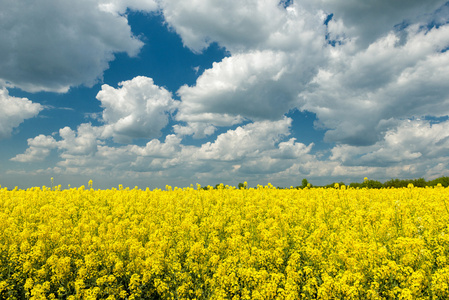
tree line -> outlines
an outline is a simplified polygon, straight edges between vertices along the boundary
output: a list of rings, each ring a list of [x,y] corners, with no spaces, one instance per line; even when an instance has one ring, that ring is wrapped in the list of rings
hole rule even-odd
[[[449,187],[449,177],[444,176],[431,180],[427,181],[423,178],[413,179],[391,179],[382,183],[382,182],[375,180],[365,178],[365,179],[362,183],[354,182],[348,184],[343,182],[334,182],[323,186],[315,185],[311,184],[306,178],[302,179],[301,185],[295,186],[296,189],[310,188],[314,187],[315,188],[321,187],[328,188],[333,188],[337,184],[340,186],[344,185],[348,187],[357,188],[369,188],[373,189],[388,188],[399,188],[408,187],[410,183],[415,187],[431,187],[436,186],[439,184],[444,187]],[[200,188],[206,190],[209,189],[218,189],[221,185],[223,189],[226,187],[221,183],[214,186],[205,186]],[[240,189],[245,188],[249,188],[243,183],[238,183],[237,187]],[[279,189],[283,189],[286,187],[276,187]]]
[[[399,188],[408,187],[410,183],[415,187],[433,187],[439,184],[444,187],[449,187],[449,177],[444,176],[431,180],[427,181],[423,178],[413,179],[391,179],[382,183],[382,182],[375,180],[366,179],[361,183],[353,183],[345,184],[344,182],[335,182],[331,184],[326,185],[323,187],[334,187],[336,183],[338,183],[340,186],[343,185],[355,188],[371,188],[375,189],[386,188]]]

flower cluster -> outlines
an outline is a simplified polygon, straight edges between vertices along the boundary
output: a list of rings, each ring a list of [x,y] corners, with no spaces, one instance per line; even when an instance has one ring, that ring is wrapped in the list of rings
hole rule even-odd
[[[0,189],[0,299],[445,299],[449,298],[449,188],[443,188],[359,189],[336,186],[332,188],[276,189],[271,185],[248,189],[220,185],[217,189],[170,188],[166,191],[122,188],[107,190],[93,190],[91,182],[88,189],[83,187],[64,190],[44,187],[25,190]]]

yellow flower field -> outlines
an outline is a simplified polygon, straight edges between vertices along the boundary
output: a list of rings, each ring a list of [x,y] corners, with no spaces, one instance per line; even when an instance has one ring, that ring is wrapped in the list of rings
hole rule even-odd
[[[161,190],[122,189],[98,190],[82,187],[65,190],[41,187],[25,190],[0,189],[0,299],[318,299],[449,299],[449,188],[360,189],[336,188],[276,189],[269,185],[251,189],[237,189],[229,186],[206,190],[190,188]]]

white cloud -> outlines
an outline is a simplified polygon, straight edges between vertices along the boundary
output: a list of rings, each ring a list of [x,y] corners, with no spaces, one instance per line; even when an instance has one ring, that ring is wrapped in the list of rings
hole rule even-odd
[[[281,25],[283,14],[282,10],[278,5],[278,0],[251,0],[239,1],[235,0],[227,1],[199,1],[163,0],[161,4],[164,16],[169,25],[174,28],[181,37],[185,45],[194,51],[199,52],[208,47],[210,43],[215,41],[226,48],[231,49],[247,48],[249,46],[254,46],[265,41],[268,35],[273,31],[273,27]]]
[[[150,77],[137,77],[132,80],[119,83],[120,88],[116,89],[107,85],[103,85],[101,90],[97,95],[104,110],[101,119],[105,124],[101,126],[93,126],[89,123],[82,123],[75,131],[66,126],[58,131],[59,139],[49,136],[40,135],[32,139],[28,139],[28,148],[25,152],[14,157],[11,161],[24,162],[42,161],[49,155],[52,149],[57,149],[61,160],[58,165],[72,171],[82,166],[94,170],[101,170],[109,168],[127,169],[137,157],[165,157],[176,150],[180,149],[180,138],[168,135],[164,144],[153,138],[161,135],[161,131],[168,123],[168,114],[176,108],[177,102],[172,99],[168,91],[155,85]],[[105,145],[110,137],[119,142],[130,142],[135,138],[146,138],[151,139],[144,148],[133,145],[121,147],[110,147]]]
[[[201,137],[207,135],[204,129],[206,128],[213,133],[210,126],[228,126],[241,123],[245,120],[259,121],[264,120],[280,120],[285,113],[297,106],[297,94],[313,77],[319,66],[319,50],[313,53],[288,53],[281,51],[252,51],[231,56],[218,63],[214,63],[212,68],[207,70],[198,78],[195,86],[182,86],[177,92],[182,101],[175,119],[179,121],[187,122],[187,126],[182,128],[185,134],[191,132]],[[315,61],[316,65],[308,65]],[[181,133],[181,128],[176,129]]]
[[[181,148],[181,139],[175,135],[167,135],[163,144],[159,140],[155,139],[148,142],[145,147],[141,147],[134,145],[129,149],[138,156],[146,157],[161,158],[174,157],[180,152]]]
[[[424,116],[444,116],[449,114],[449,87],[446,82],[449,78],[449,52],[440,52],[449,45],[449,24],[426,32],[415,27],[408,30],[408,37],[405,43],[399,43],[399,37],[393,33],[378,40],[365,50],[350,56],[346,55],[344,47],[336,48],[331,55],[336,59],[325,68],[321,69],[305,91],[300,93],[301,109],[316,113],[321,126],[327,129],[325,140],[352,145],[371,145],[382,139],[386,131],[395,127],[401,119]]]
[[[256,181],[270,179],[291,183],[306,177],[323,181],[356,180],[365,177],[387,180],[392,177],[441,176],[449,166],[448,121],[431,123],[433,117],[449,116],[449,50],[449,27],[446,13],[431,14],[445,1],[377,2],[363,3],[339,0],[295,1],[286,9],[275,0],[215,1],[205,0],[199,1],[159,0],[159,4],[168,25],[179,34],[185,45],[195,52],[201,52],[214,41],[226,49],[230,55],[203,72],[194,86],[183,86],[176,92],[181,101],[175,101],[169,91],[156,85],[151,78],[139,77],[121,83],[117,89],[105,84],[97,96],[103,109],[100,120],[105,123],[100,127],[82,123],[75,131],[67,127],[59,130],[59,136],[39,136],[28,141],[29,148],[11,160],[25,162],[42,161],[54,148],[60,159],[53,171],[69,174],[108,175],[118,179],[139,180],[143,178],[164,184],[178,181],[189,184],[198,181],[212,183],[250,179]],[[87,44],[73,45],[81,35],[98,38],[89,55],[81,55],[83,60],[69,64],[79,77],[72,74],[58,79],[54,85],[44,76],[46,84],[39,84],[23,76],[20,83],[7,78],[12,84],[30,90],[64,90],[72,85],[92,83],[99,78],[116,51],[136,54],[143,44],[132,36],[126,21],[126,8],[147,11],[157,10],[156,2],[103,0],[89,12],[90,28],[98,29],[87,33],[82,25],[75,26],[73,39],[61,39],[77,53]],[[312,152],[313,144],[306,145],[290,136],[292,120],[283,116],[294,108],[315,113],[318,119],[316,125],[326,130],[325,140],[336,143],[329,155]],[[196,138],[211,137],[218,127],[227,127],[246,123],[200,145],[184,145],[182,138],[189,134]],[[149,140],[144,146],[131,144],[136,137]],[[89,71],[81,70],[89,59],[97,59]],[[161,136],[163,129],[170,125],[175,135]],[[438,20],[438,26],[427,28],[424,20]],[[84,16],[74,16],[63,24],[83,21]],[[329,13],[335,14],[327,26],[323,22]],[[2,44],[0,54],[13,52]],[[66,7],[55,6],[52,11],[65,11]],[[110,142],[111,138],[117,142],[130,144],[118,146]],[[63,47],[62,53],[69,56],[73,53]],[[407,26],[393,28],[404,21]],[[48,67],[57,67],[57,60]],[[57,26],[50,32],[59,33]],[[42,37],[46,45],[53,45]],[[332,39],[340,40],[332,46]],[[111,36],[115,29],[120,34]]]
[[[306,159],[293,164],[288,169],[273,175],[286,181],[294,176],[302,176],[311,179],[329,183],[334,181],[355,182],[361,182],[365,176],[383,182],[393,178],[416,178],[423,177],[428,180],[445,175],[449,164],[449,121],[436,122],[429,120],[412,119],[400,121],[396,127],[385,134],[385,138],[370,146],[337,145],[332,149],[330,158],[319,159],[317,155],[301,155]]]
[[[274,159],[268,156],[262,156],[257,159],[246,161],[238,170],[240,173],[251,176],[263,174],[264,175],[270,175],[278,173],[287,169],[290,165],[290,161],[281,161],[278,159]]]
[[[199,121],[201,122],[190,122],[185,126],[177,124],[173,125],[173,129],[175,133],[179,136],[193,135],[194,138],[203,138],[207,136],[211,135],[215,132],[217,128],[213,125],[209,123]],[[232,124],[236,123],[240,123],[241,119],[235,119],[231,117],[221,115],[217,115],[217,119],[220,119],[222,123],[224,117],[226,122],[223,124],[228,124],[226,121],[229,117],[229,123]],[[201,120],[205,119],[205,115],[200,115]],[[213,119],[212,117],[208,117],[208,119]],[[218,123],[214,121],[215,124]]]
[[[176,119],[188,124],[176,126],[175,131],[180,134],[190,134],[202,138],[214,132],[214,127],[235,125],[247,120],[256,121],[281,119],[284,114],[297,105],[297,95],[314,76],[322,63],[326,62],[327,53],[325,36],[324,14],[318,11],[311,13],[305,10],[296,2],[286,9],[277,1],[268,0],[264,1],[229,1],[217,3],[212,1],[200,1],[186,3],[177,1],[164,1],[161,5],[167,21],[180,35],[186,45],[195,51],[200,51],[208,46],[209,42],[217,42],[230,52],[231,56],[213,64],[212,68],[204,71],[194,86],[183,86],[177,92],[182,101]]]
[[[207,1],[181,4],[177,1],[166,1],[161,4],[167,21],[180,35],[187,46],[196,51],[200,51],[215,40],[233,54],[206,71],[198,78],[195,87],[183,86],[177,91],[182,101],[176,120],[187,122],[185,126],[178,125],[175,129],[177,133],[204,137],[214,132],[215,126],[229,126],[247,120],[277,120],[291,109],[296,107],[316,113],[319,120],[317,124],[327,129],[326,141],[358,145],[369,145],[381,139],[386,131],[396,126],[398,120],[422,114],[445,115],[447,103],[447,52],[439,53],[448,46],[447,25],[427,31],[420,29],[420,24],[411,25],[404,31],[393,32],[394,26],[406,19],[411,24],[420,20],[429,19],[425,14],[430,14],[443,5],[444,1],[401,3],[364,3],[321,1],[294,3],[285,10],[277,1],[264,1],[228,2],[217,5]],[[334,17],[327,27],[329,38],[348,37],[344,44],[332,47],[325,42],[325,13],[334,13]],[[239,38],[244,30],[250,39],[245,41]],[[244,27],[238,25],[249,21],[252,25]],[[361,48],[354,46],[363,39]],[[233,24],[228,24],[229,20],[234,20]],[[259,26],[255,32],[253,26]]]
[[[101,128],[91,126],[91,124],[83,123],[78,127],[76,132],[69,128],[70,127],[65,127],[59,130],[59,134],[62,140],[58,142],[58,148],[63,151],[65,155],[91,155],[97,151],[97,146],[98,144],[97,139],[101,132]]]
[[[446,156],[445,158],[440,159],[440,161],[435,164],[431,166],[428,166],[424,172],[424,175],[421,176],[427,179],[431,180],[442,176],[444,173],[446,177],[447,171],[449,167],[449,160]]]
[[[152,138],[159,137],[163,128],[167,126],[169,119],[169,114],[176,109],[178,102],[173,100],[171,93],[164,88],[156,86],[151,78],[139,76],[131,80],[119,83],[120,88],[116,89],[106,84],[102,86],[102,90],[97,94],[97,98],[103,107],[102,120],[105,124],[103,133],[105,137],[112,136],[116,142],[127,143],[131,142],[133,138]]]
[[[291,106],[292,97],[283,81],[279,79],[286,70],[287,57],[282,53],[276,53],[269,51],[237,55],[227,58],[219,63],[214,63],[213,68],[205,71],[197,81],[196,86],[192,87],[184,86],[179,89],[178,93],[182,100],[176,119],[190,123],[203,122],[216,126],[228,126],[239,123],[246,118],[255,120],[266,119],[279,119]]]
[[[51,150],[57,148],[57,142],[52,136],[39,135],[34,138],[28,139],[28,147],[25,152],[26,153],[16,155],[14,158],[11,158],[12,161],[21,162],[32,162],[41,161],[45,160],[48,155],[50,154]]]
[[[298,159],[302,157],[304,155],[310,152],[314,144],[312,143],[308,146],[302,143],[296,142],[296,138],[290,138],[288,141],[279,143],[278,147],[279,149],[271,156],[273,157],[281,159]]]
[[[70,87],[83,84],[90,86],[100,80],[110,61],[114,59],[114,53],[125,52],[132,57],[138,53],[143,44],[140,40],[133,36],[125,16],[110,13],[100,9],[97,1],[88,0],[70,1],[46,0],[37,2],[6,0],[2,2],[2,16],[0,20],[1,39],[0,44],[0,81],[9,86],[18,87],[29,92],[42,91],[66,92]]]
[[[161,5],[162,11],[167,22],[181,37],[185,45],[196,52],[200,52],[209,46],[211,42],[216,42],[227,50],[234,54],[258,49],[259,50],[268,49],[290,51],[309,44],[320,43],[320,39],[317,39],[317,31],[324,34],[325,28],[323,24],[325,16],[322,12],[317,10],[310,12],[302,8],[296,1],[286,9],[278,0],[250,0],[240,1],[234,0],[217,2],[209,0],[187,2],[178,0],[162,0]]]
[[[397,127],[387,132],[384,139],[371,146],[365,147],[358,147],[347,145],[338,145],[332,151],[331,159],[340,161],[347,165],[378,166],[389,166],[399,164],[409,164],[413,162],[417,163],[418,159],[422,162],[449,156],[449,121],[433,124],[429,121],[421,120],[406,120],[399,123]]]
[[[115,13],[122,14],[126,13],[127,9],[138,11],[150,12],[158,10],[158,5],[156,1],[150,0],[100,0],[99,8],[104,11],[111,13]]]
[[[107,146],[99,136],[92,148],[82,141],[90,139],[83,136],[88,132],[101,133],[100,127],[92,127],[88,124],[83,124],[74,132],[67,128],[60,129],[59,138],[41,135],[28,141],[29,147],[24,154],[17,155],[14,161],[23,162],[41,161],[54,149],[58,150],[59,160],[57,167],[59,173],[95,176],[113,176],[117,181],[134,180],[149,180],[157,186],[175,183],[186,185],[197,182],[204,184],[250,180],[254,183],[262,183],[266,181],[282,184],[299,185],[301,178],[307,178],[313,183],[322,182],[343,181],[347,182],[362,181],[364,176],[384,181],[394,177],[407,178],[427,176],[434,178],[442,175],[449,164],[449,120],[432,125],[430,121],[420,120],[402,121],[398,128],[388,132],[384,140],[371,146],[361,147],[346,145],[338,145],[333,149],[330,159],[319,159],[312,151],[313,143],[307,146],[289,137],[290,133],[291,119],[285,118],[279,121],[267,121],[251,123],[219,135],[214,141],[205,143],[200,146],[185,146],[177,135],[168,135],[164,141],[153,139],[143,146],[132,145],[118,146]],[[37,170],[38,174],[49,171]]]
[[[230,161],[235,160],[239,160],[245,157],[254,157],[260,155],[261,153],[270,149],[285,136],[289,135],[289,130],[292,120],[289,118],[285,118],[281,120],[273,122],[267,121],[257,122],[251,123],[233,130],[228,130],[226,133],[220,134],[214,142],[208,142],[202,145],[197,155],[199,159],[216,160]]]
[[[59,158],[57,164],[58,172],[66,174],[79,174],[99,176],[109,174],[119,179],[130,178],[137,178],[138,174],[147,178],[189,180],[229,180],[239,178],[243,180],[249,173],[255,176],[278,173],[287,169],[291,166],[293,162],[306,161],[314,158],[309,153],[313,145],[306,146],[292,138],[284,142],[285,138],[290,135],[289,130],[292,120],[287,118],[277,121],[266,121],[251,123],[219,135],[215,141],[206,143],[200,146],[186,146],[181,143],[181,138],[174,135],[168,135],[163,142],[153,138],[144,146],[131,145],[117,146],[108,146],[102,136],[102,126],[98,127],[87,124],[82,124],[74,131],[67,127],[63,128],[59,131],[59,137],[45,136],[41,135],[28,140],[29,147],[24,153],[16,156],[12,161],[25,162],[42,161],[54,148]],[[35,172],[45,172],[41,170]]]
[[[26,98],[20,98],[9,96],[8,90],[3,87],[0,91],[0,140],[11,136],[13,129],[18,127],[25,120],[36,116],[43,109],[42,105],[33,102]]]
[[[362,47],[366,47],[389,32],[396,25],[403,23],[415,23],[421,20],[429,18],[429,15],[446,3],[446,0],[435,0],[423,1],[419,0],[403,1],[380,0],[376,1],[340,0],[305,0],[300,3],[308,9],[323,10],[325,13],[334,15],[329,27],[331,35],[334,29],[334,35],[345,33],[346,36],[356,40]],[[340,25],[331,24],[335,22]]]
[[[214,63],[212,68],[205,71],[198,79],[195,86],[182,86],[177,92],[182,101],[176,116],[177,121],[187,122],[187,126],[175,125],[175,131],[179,134],[188,135],[192,134],[199,139],[213,133],[218,125],[222,127],[238,124],[246,120],[279,120],[289,109],[294,108],[295,94],[292,90],[292,69],[288,66],[293,57],[279,51],[253,51],[231,56],[218,63]],[[300,80],[298,76],[295,81]]]

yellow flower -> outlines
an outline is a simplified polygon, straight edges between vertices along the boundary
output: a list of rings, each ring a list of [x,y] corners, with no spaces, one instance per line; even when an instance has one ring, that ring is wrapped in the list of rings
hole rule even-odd
[[[217,189],[170,188],[150,190],[128,189],[93,190],[89,184],[90,189],[76,188],[56,192],[46,187],[25,190],[0,190],[0,272],[10,277],[0,282],[0,298],[17,290],[22,291],[18,298],[113,299],[149,299],[153,298],[216,299],[371,299],[390,298],[423,299],[430,293],[442,299],[448,298],[449,261],[445,251],[449,238],[445,228],[449,215],[446,205],[447,188],[373,189],[355,189],[335,184],[340,190],[322,188],[304,189],[276,189],[270,184],[250,189],[241,189],[223,185]]]

